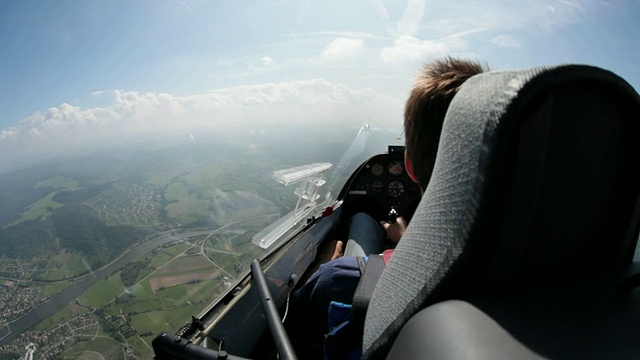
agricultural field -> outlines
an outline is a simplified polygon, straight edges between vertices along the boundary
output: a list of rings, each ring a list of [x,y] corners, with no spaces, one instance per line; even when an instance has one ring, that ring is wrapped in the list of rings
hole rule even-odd
[[[172,255],[167,253],[163,251],[160,251],[152,260],[150,264],[150,268],[156,269],[161,267],[171,260],[175,255]]]
[[[189,301],[194,304],[199,303],[209,303],[216,299],[222,292],[225,288],[221,281],[217,280],[206,280],[198,283],[188,284],[183,285],[187,295]]]
[[[78,179],[71,178],[59,175],[54,177],[38,182],[35,187],[36,189],[46,187],[50,187],[59,190],[73,191],[83,188],[79,184]]]
[[[184,195],[177,201],[166,206],[165,209],[168,217],[172,218],[182,224],[190,224],[204,221],[210,217],[208,210],[208,205],[206,200],[202,200],[193,195]]]
[[[159,270],[151,275],[148,281],[153,292],[155,293],[159,290],[182,284],[217,278],[221,272],[206,258],[200,255],[193,256],[181,256],[174,259],[165,265]]]
[[[207,240],[204,247],[205,252],[209,258],[213,260],[224,272],[230,275],[238,273],[237,263],[242,264],[243,269],[248,267],[251,261],[262,253],[262,249],[255,246],[250,242],[254,233],[248,232],[234,233],[230,232],[223,235],[225,236],[214,236]]]
[[[207,269],[213,267],[212,263],[206,258],[202,256],[198,255],[194,255],[190,256],[180,256],[173,259],[173,260],[166,264],[154,274],[152,277],[164,276],[171,275],[187,273],[193,272],[194,270]]]
[[[73,283],[66,281],[68,282],[57,282],[44,285],[40,286],[40,298],[42,299],[46,299],[53,295],[54,295],[66,288],[72,285]]]
[[[166,202],[165,210],[168,217],[174,219],[183,225],[201,223],[210,223],[214,220],[216,224],[226,224],[239,220],[272,213],[279,213],[279,207],[271,201],[263,198],[256,194],[255,185],[250,176],[237,176],[220,164],[214,166],[209,162],[191,171],[175,177],[164,189],[164,198]]]
[[[56,195],[56,192],[52,192],[45,197],[31,204],[26,207],[24,212],[21,214],[19,219],[12,223],[7,226],[13,226],[21,223],[27,221],[32,221],[38,219],[38,218],[45,219],[53,214],[53,210],[64,205],[51,199]]]
[[[68,305],[59,311],[51,317],[41,322],[36,326],[35,330],[43,330],[48,328],[52,326],[57,323],[71,320],[74,315],[71,309],[71,305]]]
[[[163,252],[170,255],[175,256],[183,252],[188,249],[192,245],[186,242],[182,242],[178,244],[172,244],[171,246],[162,248],[161,252]]]
[[[120,280],[119,271],[100,282],[85,292],[85,294],[80,297],[79,300],[82,305],[94,307],[99,307],[104,305],[115,298],[119,295],[124,292],[124,286]]]
[[[136,358],[141,359],[151,359],[154,355],[153,351],[151,347],[151,343],[146,343],[143,339],[138,336],[134,336],[127,339],[128,344],[137,352]]]
[[[91,271],[91,269],[78,252],[71,252],[63,250],[50,258],[50,259],[43,275],[39,276],[45,280],[60,280],[78,276]]]
[[[193,304],[177,308],[172,309],[169,311],[154,311],[138,314],[131,316],[131,322],[134,328],[140,333],[152,332],[155,336],[163,330],[173,329],[177,329],[185,324],[190,319],[192,315],[198,315],[203,308],[202,304]]]
[[[125,359],[122,345],[115,341],[106,337],[101,337],[90,341],[82,342],[65,351],[63,355],[65,359],[74,359],[99,360],[112,359],[116,360]]]

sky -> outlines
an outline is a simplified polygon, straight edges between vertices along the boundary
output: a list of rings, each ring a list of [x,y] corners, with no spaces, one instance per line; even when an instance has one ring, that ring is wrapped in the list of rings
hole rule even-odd
[[[589,64],[612,70],[640,90],[640,38],[640,1],[548,0],[426,0],[390,1],[381,0],[265,1],[145,0],[135,1],[103,0],[16,1],[0,0],[0,172],[4,161],[26,161],[137,136],[166,133],[189,134],[205,129],[213,131],[229,127],[272,127],[289,122],[323,122],[330,126],[344,125],[344,120],[400,127],[403,103],[422,63],[448,54],[485,61],[493,68],[516,68],[567,63]]]

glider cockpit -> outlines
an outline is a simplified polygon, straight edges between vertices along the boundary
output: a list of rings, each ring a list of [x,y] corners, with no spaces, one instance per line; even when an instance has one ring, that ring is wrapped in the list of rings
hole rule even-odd
[[[451,103],[444,125],[433,175],[424,196],[402,169],[402,147],[389,147],[389,153],[369,158],[350,176],[335,202],[292,232],[287,241],[279,242],[259,264],[264,268],[271,300],[284,318],[288,295],[311,268],[322,245],[340,236],[345,219],[366,208],[377,218],[384,218],[392,208],[407,216],[415,210],[410,224],[375,289],[366,315],[363,343],[363,358],[425,358],[446,359],[469,358],[639,358],[640,346],[634,336],[640,332],[640,267],[634,259],[640,227],[640,97],[628,83],[609,71],[587,66],[564,66],[485,73],[469,79]],[[306,356],[289,353],[276,326],[269,327],[260,299],[264,297],[249,275],[175,336],[164,334],[153,341],[157,359],[206,358],[262,358]]]

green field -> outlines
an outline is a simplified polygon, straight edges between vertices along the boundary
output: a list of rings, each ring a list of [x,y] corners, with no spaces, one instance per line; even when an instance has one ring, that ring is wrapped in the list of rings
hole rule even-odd
[[[164,186],[172,182],[174,178],[192,171],[199,166],[195,163],[189,162],[187,163],[179,164],[166,168],[160,168],[153,171],[148,177],[145,182],[149,184]]]
[[[158,333],[162,329],[167,329],[168,327],[165,323],[167,319],[167,312],[161,311],[153,311],[151,312],[143,313],[131,316],[131,321],[134,328],[140,333],[151,332],[154,334]]]
[[[69,304],[69,307],[74,315],[75,316],[84,314],[89,312],[91,310],[87,307],[78,305],[76,302],[74,302]]]
[[[216,239],[210,239],[206,245],[205,250],[208,256],[214,260],[216,264],[224,269],[224,271],[230,274],[235,274],[235,262],[242,261],[244,266],[248,268],[249,261],[260,256],[263,251],[258,247],[252,245],[250,241],[246,241],[238,245],[233,245],[233,240],[242,237],[250,237],[249,232],[242,235],[237,235],[230,239],[226,238],[217,241]],[[220,253],[217,251],[231,251],[237,254],[242,254],[242,256],[238,256],[230,254]]]
[[[192,316],[197,316],[203,309],[202,304],[193,304],[191,305],[185,306],[178,309],[174,309],[170,311],[164,312],[167,316],[167,322],[170,326],[170,329],[177,329],[182,326],[189,322]]]
[[[205,280],[201,282],[194,284],[185,284],[184,287],[186,292],[188,296],[188,300],[195,304],[204,302],[209,303],[219,297],[223,289],[222,285],[218,279],[214,279],[210,280]]]
[[[137,336],[134,336],[127,339],[128,344],[135,349],[136,353],[136,358],[141,359],[151,359],[154,354],[152,349],[150,348],[151,344],[146,344],[143,339]]]
[[[35,326],[35,329],[40,331],[49,328],[57,323],[71,320],[74,316],[71,310],[71,305],[68,305],[59,311],[49,318],[42,321]]]
[[[38,182],[35,188],[49,187],[61,190],[66,190],[71,191],[83,188],[79,186],[79,182],[77,179],[73,179],[58,175],[58,176],[45,180]]]
[[[135,315],[131,317],[132,326],[140,333],[144,333],[149,331],[155,335],[164,330],[174,330],[184,325],[190,319],[192,315],[198,315],[203,308],[201,304],[194,304],[167,311],[154,311]]]
[[[148,298],[154,295],[152,291],[148,281],[144,281],[134,285],[131,289],[131,290],[135,296],[142,298]]]
[[[40,296],[44,299],[49,297],[72,285],[72,283],[68,282],[60,282],[56,283],[53,283],[41,286],[40,291]]]
[[[115,298],[125,290],[119,276],[119,272],[116,272],[115,274],[100,282],[85,292],[79,299],[80,303],[86,306],[99,307],[104,305]]]
[[[165,276],[169,274],[177,274],[186,273],[190,272],[194,270],[212,268],[213,266],[207,259],[200,255],[192,255],[190,256],[183,256],[175,258],[167,264],[160,270],[152,275],[154,277],[161,276],[159,275]]]
[[[152,342],[154,339],[161,331],[159,331],[153,332],[152,330],[153,335],[146,336],[142,337],[143,341],[150,345],[151,347]],[[166,331],[166,329],[164,328],[162,329]]]
[[[167,247],[162,249],[161,251],[170,255],[175,256],[183,252],[192,245],[185,243],[179,243],[179,244]]]
[[[205,163],[194,169],[177,177],[166,187],[164,195],[169,204],[165,206],[165,210],[168,216],[175,219],[183,224],[190,224],[202,220],[207,220],[214,215],[211,206],[211,201],[221,194],[226,195],[227,191],[247,189],[248,185],[242,184],[238,177],[233,176],[220,165],[215,166],[210,163]],[[236,207],[232,207],[231,211],[237,211]]]
[[[153,299],[145,301],[141,300],[137,298],[132,304],[125,306],[127,307],[122,310],[127,313],[139,313],[149,311],[163,310],[163,303],[157,299]]]
[[[152,273],[154,270],[150,268],[141,269],[135,281],[137,283],[141,281]]]
[[[75,252],[68,252],[64,250],[51,257],[44,274],[40,276],[42,279],[49,280],[59,280],[77,276],[86,273],[90,271],[80,254]]]
[[[155,269],[156,269],[169,262],[175,255],[170,255],[163,251],[160,251],[153,259],[149,265],[151,267]]]
[[[41,277],[43,280],[52,281],[56,281],[66,279],[74,276],[74,273],[71,272],[67,270],[61,269],[50,269],[45,272]]]
[[[56,192],[49,193],[50,194],[26,207],[26,210],[21,214],[20,219],[8,225],[9,226],[13,226],[25,221],[30,221],[35,220],[41,217],[44,219],[53,214],[53,209],[61,207],[63,204],[52,200],[53,196],[55,196]]]
[[[98,360],[111,359],[115,360],[124,359],[124,357],[121,344],[113,340],[105,338],[98,338],[94,340],[82,342],[72,347],[63,354],[65,359],[74,359],[83,358],[89,360]]]
[[[168,216],[175,219],[184,225],[193,223],[203,219],[209,216],[208,205],[208,200],[199,199],[192,195],[184,195],[176,202],[170,204],[165,207]]]
[[[150,287],[148,279],[134,285],[128,289],[130,295],[124,295],[125,302],[124,303],[120,300],[115,303],[110,304],[106,309],[111,315],[120,315],[120,311],[125,314],[133,313],[137,313],[155,310],[159,310],[163,309],[163,304],[153,292]]]
[[[184,285],[178,285],[170,287],[157,291],[157,296],[161,299],[163,307],[167,308],[184,304],[187,300],[187,292]]]
[[[185,182],[180,181],[176,181],[167,186],[164,194],[165,198],[168,202],[172,202],[176,201],[176,202],[189,195],[188,186]]]

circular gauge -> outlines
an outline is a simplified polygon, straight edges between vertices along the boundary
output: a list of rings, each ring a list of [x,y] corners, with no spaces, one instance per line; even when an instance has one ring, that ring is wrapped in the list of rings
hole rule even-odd
[[[380,164],[375,164],[371,167],[371,171],[374,176],[381,176],[384,170],[383,166]]]
[[[388,170],[390,174],[394,176],[398,176],[402,174],[403,170],[404,170],[402,162],[395,160],[397,161],[392,161],[389,163]]]
[[[378,180],[371,182],[371,193],[373,194],[377,194],[381,192],[384,188],[383,182]]]
[[[390,196],[394,198],[398,198],[402,196],[404,192],[404,185],[399,181],[393,181],[391,182],[390,182],[387,188],[387,191]]]

